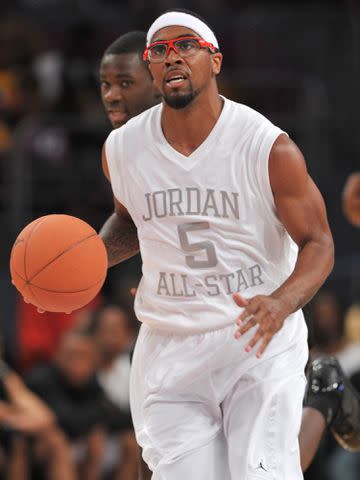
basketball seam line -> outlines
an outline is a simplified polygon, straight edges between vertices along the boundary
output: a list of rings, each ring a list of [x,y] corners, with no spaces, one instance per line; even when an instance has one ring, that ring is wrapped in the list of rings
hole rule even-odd
[[[59,258],[64,254],[70,251],[74,248],[81,244],[83,242],[97,235],[97,233],[96,232],[84,238],[75,243],[68,247],[60,253],[50,261],[48,263],[41,267],[42,268],[30,277],[27,281],[30,282],[45,269]]]
[[[20,279],[27,285],[31,285],[31,286],[45,291],[48,292],[64,294],[80,293],[88,290],[94,287],[99,283],[103,281],[103,279],[101,279],[97,281],[93,284],[83,289],[79,290],[69,291],[55,290],[47,289],[43,287],[31,283],[27,283],[25,279],[15,270],[14,269],[14,273],[19,276]]]
[[[62,294],[66,294],[79,293],[84,292],[90,289],[95,287],[98,284],[104,280],[101,280],[103,279],[99,280],[95,283],[84,289],[72,291],[66,291],[52,290],[37,286],[38,285],[32,284],[31,285],[31,286],[42,290],[46,292],[57,293]]]
[[[28,281],[26,263],[26,258],[28,242],[30,239],[35,229],[43,223],[47,217],[45,216],[42,220],[35,224],[28,236],[25,243],[24,254],[24,268],[25,282],[27,283]]]
[[[30,291],[32,296],[33,296],[37,303],[37,305],[35,305],[35,307],[40,308],[45,311],[46,311],[46,308],[39,302],[38,298],[34,293],[31,287],[31,284],[27,283],[27,285]]]
[[[20,277],[20,279],[26,283],[26,279],[21,276],[15,269],[13,269],[14,273],[18,276]]]

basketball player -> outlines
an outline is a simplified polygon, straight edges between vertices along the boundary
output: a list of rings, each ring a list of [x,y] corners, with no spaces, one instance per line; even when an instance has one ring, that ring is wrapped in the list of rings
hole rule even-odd
[[[123,35],[113,42],[105,51],[101,60],[99,73],[100,79],[101,96],[104,107],[108,117],[113,127],[117,128],[123,125],[131,118],[160,102],[161,96],[153,83],[151,75],[142,57],[146,40],[146,33],[138,31],[133,31]]]
[[[131,117],[131,112],[140,113],[141,109],[140,103],[137,103],[135,109],[131,104],[131,95],[128,94],[137,90],[131,88],[124,72],[131,71],[131,67],[135,65],[137,69],[142,75],[133,75],[134,78],[142,79],[147,90],[143,90],[144,95],[143,102],[144,109],[148,107],[151,102],[156,103],[157,98],[153,88],[149,88],[152,84],[150,75],[144,69],[144,63],[140,61],[138,52],[128,49],[125,40],[129,40],[134,32],[119,38],[105,53],[101,64],[102,96],[105,107],[109,113],[109,118],[114,127],[119,126]],[[302,452],[302,462],[303,466],[307,466],[310,462],[315,452],[326,424],[325,419],[330,420],[328,411],[331,407],[334,412],[334,404],[339,403],[339,399],[332,397],[327,403],[322,400],[322,405],[318,409],[318,405],[313,402],[309,408],[305,408],[301,433],[300,438],[300,448]],[[139,97],[133,96],[134,100],[137,101]],[[125,83],[121,84],[123,77]],[[119,115],[114,117],[114,112]],[[142,76],[145,71],[146,73],[145,77]],[[144,48],[142,44],[140,48]]]

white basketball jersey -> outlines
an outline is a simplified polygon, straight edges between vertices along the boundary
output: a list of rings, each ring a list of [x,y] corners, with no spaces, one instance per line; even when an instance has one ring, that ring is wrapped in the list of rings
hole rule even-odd
[[[220,117],[205,141],[188,157],[173,149],[164,136],[161,126],[162,105],[156,106],[129,121],[126,125],[112,132],[106,142],[106,154],[114,196],[127,208],[137,228],[143,265],[143,276],[136,295],[135,310],[139,320],[153,327],[172,332],[189,334],[222,328],[234,322],[241,311],[232,298],[233,292],[240,292],[246,299],[258,294],[269,294],[281,285],[293,270],[297,254],[297,249],[276,214],[268,173],[268,159],[274,141],[283,132],[259,113],[243,105],[224,98],[224,104]]]

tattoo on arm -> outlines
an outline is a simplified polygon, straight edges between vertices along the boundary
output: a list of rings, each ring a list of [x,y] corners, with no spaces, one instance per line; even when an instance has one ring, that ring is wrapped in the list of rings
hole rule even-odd
[[[133,256],[139,252],[139,245],[136,226],[132,221],[120,216],[115,211],[105,223],[100,231],[100,235],[104,242],[108,255],[109,267],[117,264]]]

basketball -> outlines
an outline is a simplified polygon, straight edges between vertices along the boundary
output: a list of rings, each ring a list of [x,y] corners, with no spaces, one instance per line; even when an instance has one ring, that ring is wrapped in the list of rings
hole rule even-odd
[[[10,260],[10,269],[12,282],[22,295],[26,301],[45,311],[69,313],[87,304],[94,298],[101,288],[106,277],[108,263],[106,250],[103,241],[92,227],[82,220],[75,217],[61,214],[55,214],[41,217],[32,222],[23,229],[17,238],[12,248]]]

